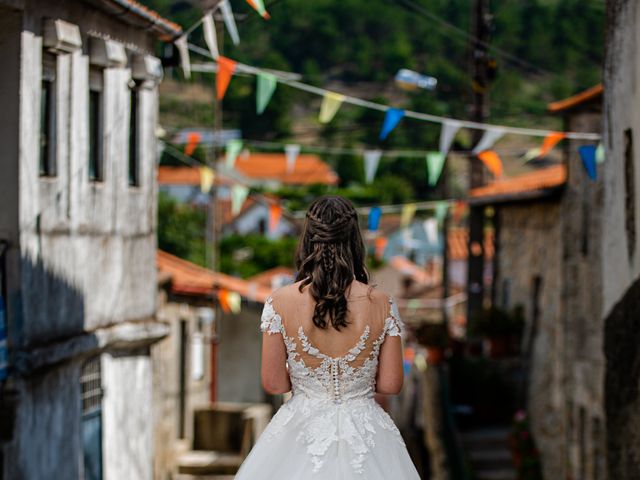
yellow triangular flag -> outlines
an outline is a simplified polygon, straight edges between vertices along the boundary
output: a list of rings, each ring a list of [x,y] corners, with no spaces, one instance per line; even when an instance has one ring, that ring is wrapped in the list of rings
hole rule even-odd
[[[214,170],[208,167],[200,167],[200,187],[202,193],[209,193],[213,184],[215,176]]]
[[[319,119],[320,123],[327,123],[331,121],[339,109],[346,96],[332,92],[328,92],[324,95],[320,110]]]
[[[401,227],[403,228],[409,225],[415,214],[417,207],[415,203],[407,203],[409,204],[404,204],[401,213]]]

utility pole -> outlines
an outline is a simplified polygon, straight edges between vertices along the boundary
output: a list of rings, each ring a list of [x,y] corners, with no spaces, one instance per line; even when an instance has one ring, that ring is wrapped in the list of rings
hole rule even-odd
[[[476,0],[473,7],[474,29],[471,47],[472,89],[473,102],[471,112],[471,121],[483,123],[487,117],[488,105],[488,87],[489,79],[487,70],[489,61],[487,47],[490,37],[488,0]],[[467,315],[468,321],[482,309],[484,292],[483,280],[484,270],[484,208],[477,206],[471,206],[469,213],[468,270],[467,289]],[[470,155],[469,162],[470,176],[470,189],[485,184],[485,170],[483,165],[474,155]],[[484,133],[480,130],[473,130],[473,145],[477,144]]]

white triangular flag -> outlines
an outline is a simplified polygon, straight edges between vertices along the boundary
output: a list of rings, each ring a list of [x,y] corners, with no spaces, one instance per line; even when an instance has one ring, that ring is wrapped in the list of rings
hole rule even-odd
[[[483,136],[475,147],[473,148],[472,153],[477,154],[483,151],[490,149],[497,140],[503,136],[505,132],[502,128],[491,128],[486,130]]]
[[[208,12],[203,18],[202,23],[203,23],[204,37],[206,43],[213,58],[218,60],[219,54],[215,24],[212,12]]]
[[[440,152],[446,156],[450,149],[456,133],[461,128],[461,123],[457,121],[453,120],[446,120],[442,125],[439,148]]]
[[[234,184],[231,188],[231,192],[232,214],[236,215],[240,212],[249,192],[249,188],[243,185],[238,184]]]
[[[219,3],[219,7],[221,11],[223,16],[223,20],[231,38],[234,45],[238,45],[240,42],[239,36],[237,28],[232,10],[228,0],[223,0]]]
[[[187,42],[187,35],[185,34],[178,38],[174,43],[178,50],[180,57],[180,61],[181,65],[185,78],[189,79],[191,75],[190,59],[189,56]]]
[[[365,177],[366,183],[372,183],[375,176],[382,153],[380,150],[366,150],[364,153],[364,159]]]
[[[296,144],[285,144],[286,166],[286,171],[288,175],[293,172],[295,168],[295,163],[300,152],[300,145]]]
[[[428,243],[431,245],[434,245],[438,243],[438,221],[435,217],[427,219],[423,223],[423,228],[424,228]]]

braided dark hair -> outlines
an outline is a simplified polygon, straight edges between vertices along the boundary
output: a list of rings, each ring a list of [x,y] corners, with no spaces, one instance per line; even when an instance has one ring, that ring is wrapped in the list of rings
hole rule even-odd
[[[316,302],[313,318],[314,324],[320,328],[327,328],[329,323],[338,330],[346,325],[347,303],[346,292],[354,278],[367,285],[369,278],[365,265],[365,245],[358,224],[357,213],[350,201],[338,196],[324,196],[315,200],[309,207],[296,254],[297,281],[302,279],[299,290],[309,285],[310,293]]]

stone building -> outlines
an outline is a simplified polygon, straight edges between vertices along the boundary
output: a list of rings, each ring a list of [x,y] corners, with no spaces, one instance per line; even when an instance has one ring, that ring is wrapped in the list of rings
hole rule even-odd
[[[604,82],[606,87],[604,103],[604,138],[605,156],[601,254],[602,258],[602,312],[605,323],[604,349],[606,357],[605,392],[608,469],[610,480],[638,479],[640,468],[640,324],[640,151],[638,145],[640,134],[640,92],[637,88],[640,84],[640,2],[631,0],[612,0],[607,3],[607,32]]]
[[[0,479],[152,479],[153,464],[152,366],[149,346],[168,333],[167,327],[155,320],[156,292],[155,246],[156,242],[156,158],[157,86],[162,76],[161,61],[153,56],[157,39],[170,40],[181,33],[180,28],[132,0],[45,1],[41,0],[0,0],[0,47],[3,62],[0,77],[0,144],[0,240],[7,247],[2,256],[2,295],[6,300],[6,326],[8,350],[8,376],[0,377]]]
[[[604,442],[604,356],[602,351],[601,280],[601,264],[602,179],[592,181],[584,170],[577,148],[585,141],[564,140],[562,163],[472,189],[469,203],[476,206],[492,206],[494,211],[492,220],[496,234],[492,300],[495,305],[509,309],[521,304],[525,313],[525,329],[522,344],[522,354],[526,383],[526,404],[531,420],[534,436],[541,453],[545,478],[605,479]],[[601,132],[601,109],[603,87],[599,85],[575,96],[549,105],[549,112],[563,116],[564,131]]]

